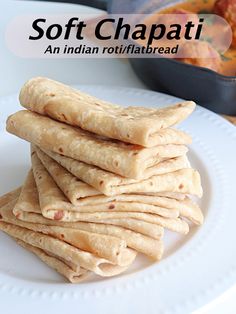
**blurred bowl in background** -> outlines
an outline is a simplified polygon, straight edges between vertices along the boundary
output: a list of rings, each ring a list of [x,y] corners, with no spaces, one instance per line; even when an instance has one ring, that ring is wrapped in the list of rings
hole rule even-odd
[[[230,115],[236,115],[236,76],[224,75],[207,68],[185,63],[172,59],[160,57],[152,58],[129,58],[132,67],[137,75],[146,85],[152,89],[176,96],[183,99],[193,100],[199,104],[215,112]],[[102,9],[106,8],[109,14],[152,14],[156,12],[190,0],[171,0],[67,0],[70,2],[86,5]],[[57,1],[61,2],[66,0],[48,0],[51,1]],[[194,0],[195,3],[201,0]],[[236,1],[236,0],[224,0],[227,1]],[[235,57],[236,58],[236,50]]]
[[[176,60],[165,58],[130,58],[130,62],[134,70],[140,79],[148,86],[152,89],[173,95],[181,98],[193,100],[199,104],[213,111],[230,115],[236,115],[236,76],[226,76],[206,68],[183,63]],[[143,14],[150,14],[176,4],[184,2],[185,1],[161,0],[152,1],[148,0],[113,0],[108,3],[108,12],[114,14],[132,14],[136,13]]]

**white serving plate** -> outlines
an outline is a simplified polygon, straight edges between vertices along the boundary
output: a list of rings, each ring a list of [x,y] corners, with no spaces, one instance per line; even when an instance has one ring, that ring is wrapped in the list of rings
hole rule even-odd
[[[187,236],[181,236],[167,231],[165,235],[165,253],[162,261],[154,264],[140,256],[132,267],[125,273],[117,277],[106,279],[94,277],[88,282],[75,285],[66,283],[63,278],[45,265],[33,255],[17,245],[14,241],[1,232],[0,237],[0,294],[1,308],[4,314],[17,312],[19,314],[34,311],[34,314],[54,312],[58,314],[71,311],[81,313],[96,313],[100,314],[113,313],[154,313],[188,313],[208,303],[235,283],[236,275],[236,251],[234,241],[236,234],[235,222],[236,214],[234,191],[235,187],[236,169],[234,154],[236,142],[236,132],[234,127],[217,115],[199,106],[189,119],[181,124],[180,128],[193,136],[193,143],[190,148],[189,156],[192,166],[198,169],[201,174],[204,191],[204,196],[199,203],[203,210],[205,217],[205,221],[203,227],[193,227]],[[5,121],[8,115],[20,109],[16,95],[0,98],[0,195],[22,184],[30,165],[29,154],[29,144],[5,132]],[[159,93],[135,89],[118,88],[97,86],[79,86],[84,90],[101,98],[124,105],[161,106],[177,102],[177,98]]]

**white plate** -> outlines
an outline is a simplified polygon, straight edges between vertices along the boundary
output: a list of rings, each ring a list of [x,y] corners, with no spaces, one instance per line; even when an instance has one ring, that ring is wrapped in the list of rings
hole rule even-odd
[[[234,127],[217,115],[198,106],[194,113],[188,120],[181,124],[181,128],[191,134],[193,139],[189,155],[192,165],[201,172],[204,191],[204,196],[200,203],[205,215],[205,223],[201,228],[193,227],[188,236],[180,236],[170,232],[166,232],[165,237],[166,248],[164,257],[161,262],[152,264],[144,258],[138,258],[134,266],[123,275],[109,279],[93,278],[90,282],[74,285],[67,284],[60,276],[41,262],[34,256],[18,246],[6,234],[0,233],[1,256],[0,261],[0,291],[1,309],[5,313],[12,313],[15,308],[18,314],[33,310],[34,314],[54,312],[58,314],[73,311],[81,313],[159,313],[188,313],[202,306],[230,287],[236,280],[236,254],[234,240],[236,236],[236,230],[235,226],[236,216],[234,189],[236,174],[236,165],[233,152],[236,144],[236,132]],[[28,144],[4,131],[5,119],[11,113],[19,110],[17,95],[0,98],[0,150],[1,154],[0,165],[0,193],[2,194],[21,184],[30,166]],[[82,89],[102,98],[125,105],[159,106],[177,102],[176,98],[158,93],[134,89],[116,88],[109,88],[98,86],[81,86]]]

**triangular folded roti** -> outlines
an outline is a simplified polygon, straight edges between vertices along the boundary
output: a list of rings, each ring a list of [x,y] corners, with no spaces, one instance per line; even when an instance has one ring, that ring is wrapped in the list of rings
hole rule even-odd
[[[14,199],[18,198],[19,195],[21,191],[21,187],[18,188],[13,190],[1,196],[0,197],[0,208],[8,203]]]
[[[36,147],[36,152],[41,161],[54,180],[73,205],[77,206],[83,211],[89,212],[109,210],[117,211],[134,211],[155,213],[165,217],[176,218],[181,214],[183,216],[188,218],[196,223],[201,224],[203,220],[203,216],[199,207],[187,197],[182,202],[165,197],[131,194],[118,195],[109,197],[102,195],[97,195],[98,192],[85,183],[80,181],[65,169],[39,149]],[[122,206],[118,205],[122,204]]]
[[[43,223],[33,223],[21,221],[14,216],[12,212],[12,206],[11,202],[8,206],[4,206],[0,211],[2,218],[5,222],[13,224],[33,231],[42,233],[53,236],[70,244],[81,249],[84,249],[99,256],[107,259],[112,262],[122,265],[121,257],[119,255],[124,254],[124,248],[118,247],[124,242],[131,248],[148,256],[153,259],[158,260],[162,257],[163,251],[163,244],[161,239],[156,240],[143,235],[121,227],[103,224],[83,223],[80,224],[80,228],[72,228],[69,223],[65,223],[64,226],[53,224],[49,224],[45,217]],[[121,240],[120,243],[117,239]],[[46,224],[42,224],[46,222]]]
[[[72,262],[82,268],[92,271],[97,274],[101,276],[113,276],[125,271],[133,262],[136,256],[135,250],[127,259],[127,265],[123,266],[115,265],[107,260],[98,257],[88,252],[83,251],[53,237],[37,232],[32,231],[15,225],[0,221],[0,229],[9,235],[17,239],[27,243],[42,250],[47,251],[67,261]]]
[[[20,193],[20,189],[16,194],[12,194],[12,196],[8,201],[17,200],[16,204],[13,209],[13,214],[19,219],[28,222],[50,225],[54,225],[59,226],[85,230],[90,223],[84,222],[64,222],[52,220],[46,218],[42,216],[38,198],[38,193],[36,185],[32,173],[29,173],[25,183],[26,187],[28,185],[27,180],[32,180],[33,188],[30,185],[29,187],[31,194],[26,191],[25,195],[20,198],[24,200],[24,207],[21,202],[19,197],[18,201],[17,198]],[[118,226],[147,236],[156,239],[162,238],[163,234],[163,227],[155,224],[130,218],[124,218],[122,219],[108,219],[105,221],[99,221],[99,224],[102,223],[114,226]],[[24,185],[22,188],[23,195],[25,191]],[[34,208],[32,213],[28,208]],[[0,199],[0,200],[5,197],[4,194]]]
[[[52,210],[48,212],[46,217],[50,219],[58,220],[66,222],[70,222],[83,221],[99,223],[100,221],[104,221],[108,219],[120,219],[133,218],[138,220],[147,222],[159,225],[169,230],[183,234],[187,234],[189,231],[189,227],[187,223],[180,218],[170,218],[162,217],[158,215],[150,214],[135,212],[115,212],[109,213],[105,212],[91,213],[82,213],[67,211],[60,211]]]
[[[6,201],[6,196],[9,195],[8,200],[0,208],[0,213],[5,222],[14,223],[25,228],[32,229],[32,225],[42,226],[44,231],[46,226],[61,227],[65,229],[69,229],[82,230],[90,232],[109,235],[117,237],[126,241],[128,246],[154,259],[158,259],[162,252],[162,246],[160,241],[163,236],[163,228],[159,226],[150,223],[140,222],[134,219],[126,219],[114,221],[111,220],[104,223],[93,223],[81,222],[69,223],[57,221],[53,221],[42,216],[41,214],[31,213],[25,208],[25,212],[21,203],[19,207],[22,212],[15,211],[18,217],[25,214],[28,219],[24,219],[22,222],[18,219],[14,218],[12,210],[13,205],[9,207],[9,203],[13,201],[16,202],[14,208],[16,208],[16,204],[19,204],[19,199],[17,199],[20,193],[21,187],[14,194],[14,191],[0,197],[0,203],[4,198]],[[32,197],[26,190],[25,207],[29,206],[31,208],[37,205],[34,201],[38,198]],[[34,191],[28,184],[28,186],[32,192],[31,194],[35,194],[36,186]],[[28,177],[30,181],[32,173],[30,170]],[[21,191],[25,191],[24,186]],[[2,209],[1,209],[4,205],[8,205]]]
[[[17,197],[17,201],[15,207],[13,208],[13,212],[15,216],[17,216],[19,212],[24,211],[24,212],[37,213],[41,213],[41,207],[40,209],[38,194],[36,190],[36,186],[32,170],[31,169],[28,173],[26,178],[21,188],[19,195],[19,197]]]
[[[74,125],[97,134],[127,142],[149,147],[157,145],[174,144],[188,144],[190,140],[188,136],[184,133],[173,129],[164,129],[183,121],[191,114],[195,107],[195,103],[191,101],[187,101],[168,107],[162,109],[158,108],[130,107],[126,108],[109,103],[60,83],[43,77],[37,77],[28,81],[21,90],[19,99],[21,104],[28,109],[53,118],[68,124]]]
[[[185,155],[188,150],[186,146],[173,144],[161,145],[149,148],[144,148],[140,146],[121,142],[89,133],[85,131],[51,119],[29,111],[24,110],[16,113],[10,116],[7,121],[7,131],[38,146],[89,164],[94,165],[106,170],[126,177],[135,178],[140,178],[144,170],[164,160],[162,158],[172,158]]]
[[[80,267],[78,271],[73,270],[70,266],[71,263],[62,260],[39,248],[33,246],[25,242],[20,240],[13,237],[14,240],[21,246],[30,252],[31,252],[37,256],[41,260],[50,267],[54,269],[60,274],[66,278],[72,283],[79,283],[85,280],[90,276],[91,276],[91,272],[88,271]]]
[[[52,158],[65,168],[75,176],[81,180],[107,196],[112,195],[135,192],[134,186],[135,187],[134,183],[139,183],[145,185],[145,192],[148,192],[149,183],[145,184],[146,180],[153,176],[160,175],[186,168],[189,168],[189,162],[186,156],[182,156],[165,160],[152,167],[146,169],[142,175],[142,178],[138,179],[133,179],[125,178],[119,175],[106,171],[95,166],[84,163],[73,159],[44,149],[39,149]],[[152,186],[151,190],[150,192],[154,190]]]
[[[81,212],[80,210],[76,210],[76,207],[69,203],[61,191],[51,177],[37,156],[36,152],[33,150],[32,157],[32,167],[39,195],[40,208],[44,217],[51,219],[70,222],[80,221],[97,222],[101,219],[126,218],[128,217],[146,221],[152,223],[156,223],[164,227],[169,228],[174,231],[186,233],[189,231],[188,224],[178,218],[174,219],[162,217],[159,215],[150,214],[136,211],[132,212],[120,211],[110,211],[106,209],[102,212],[98,211],[90,212]]]
[[[75,176],[84,182],[92,186],[97,190],[108,196],[132,193],[142,194],[159,193],[165,193],[167,192],[181,194],[192,194],[201,197],[202,193],[201,179],[199,174],[196,170],[189,168],[180,169],[172,172],[164,173],[160,175],[154,175],[147,179],[141,180],[126,179],[104,171],[95,167],[91,167],[84,163],[82,164],[70,158],[49,152],[50,151],[44,151],[49,156],[55,160]]]
[[[185,199],[186,195],[181,193],[173,192],[159,192],[155,193],[149,192],[145,192],[147,193],[139,193],[142,194],[153,196],[156,196],[168,198],[178,200],[180,201]]]
[[[104,258],[112,262],[121,266],[126,266],[127,258],[134,253],[127,248],[126,241],[117,237],[108,235],[94,233],[94,232],[77,229],[67,228],[62,227],[58,226],[47,226],[39,224],[31,223],[27,223],[19,220],[12,214],[12,210],[15,201],[11,202],[13,203],[9,203],[0,209],[0,212],[3,220],[9,223],[38,232],[40,232],[52,236],[68,243],[80,249],[94,254],[99,257]]]
[[[126,211],[148,212],[149,213],[158,214],[165,217],[176,218],[179,216],[179,211],[173,207],[169,206],[167,209],[163,206],[159,206],[158,200],[159,199],[151,196],[126,194],[113,197],[108,197],[101,194],[97,196],[96,189],[93,197],[89,186],[81,181],[76,181],[76,178],[65,169],[45,154],[36,149],[37,156],[32,155],[32,162],[34,174],[39,193],[40,204],[41,203],[49,209],[59,209],[63,208],[67,210],[83,212]],[[63,193],[67,196],[70,202],[67,201]],[[86,197],[86,192],[88,190],[88,194]],[[44,203],[43,199],[47,199]],[[47,209],[41,208],[43,211]]]
[[[84,222],[79,221],[73,222],[66,222],[55,220],[48,219],[39,214],[21,211],[17,215],[17,219],[28,222],[59,226],[67,227],[77,229],[83,229],[87,230],[87,226],[92,224],[101,226],[101,224],[122,227],[123,229],[127,229],[158,240],[163,237],[164,228],[159,225],[131,218],[108,219],[100,220],[96,223]]]

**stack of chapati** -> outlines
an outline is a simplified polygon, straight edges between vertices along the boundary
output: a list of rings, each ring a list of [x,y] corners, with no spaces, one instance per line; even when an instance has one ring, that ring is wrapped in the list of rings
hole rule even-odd
[[[0,198],[0,229],[13,237],[19,244],[36,254],[41,259],[73,282],[79,282],[92,273],[102,276],[113,276],[125,271],[135,260],[137,253],[141,253],[155,260],[160,260],[163,253],[163,238],[164,228],[184,234],[188,234],[189,228],[187,221],[202,225],[203,215],[197,204],[191,199],[191,195],[202,197],[201,179],[198,172],[190,167],[186,154],[188,150],[186,145],[192,142],[189,135],[171,127],[187,118],[195,108],[194,102],[185,102],[161,109],[155,109],[139,107],[130,107],[126,108],[111,104],[46,78],[34,78],[24,85],[20,94],[20,102],[27,110],[20,111],[10,116],[7,121],[7,131],[31,143],[31,154],[32,166],[22,187],[5,195]]]

